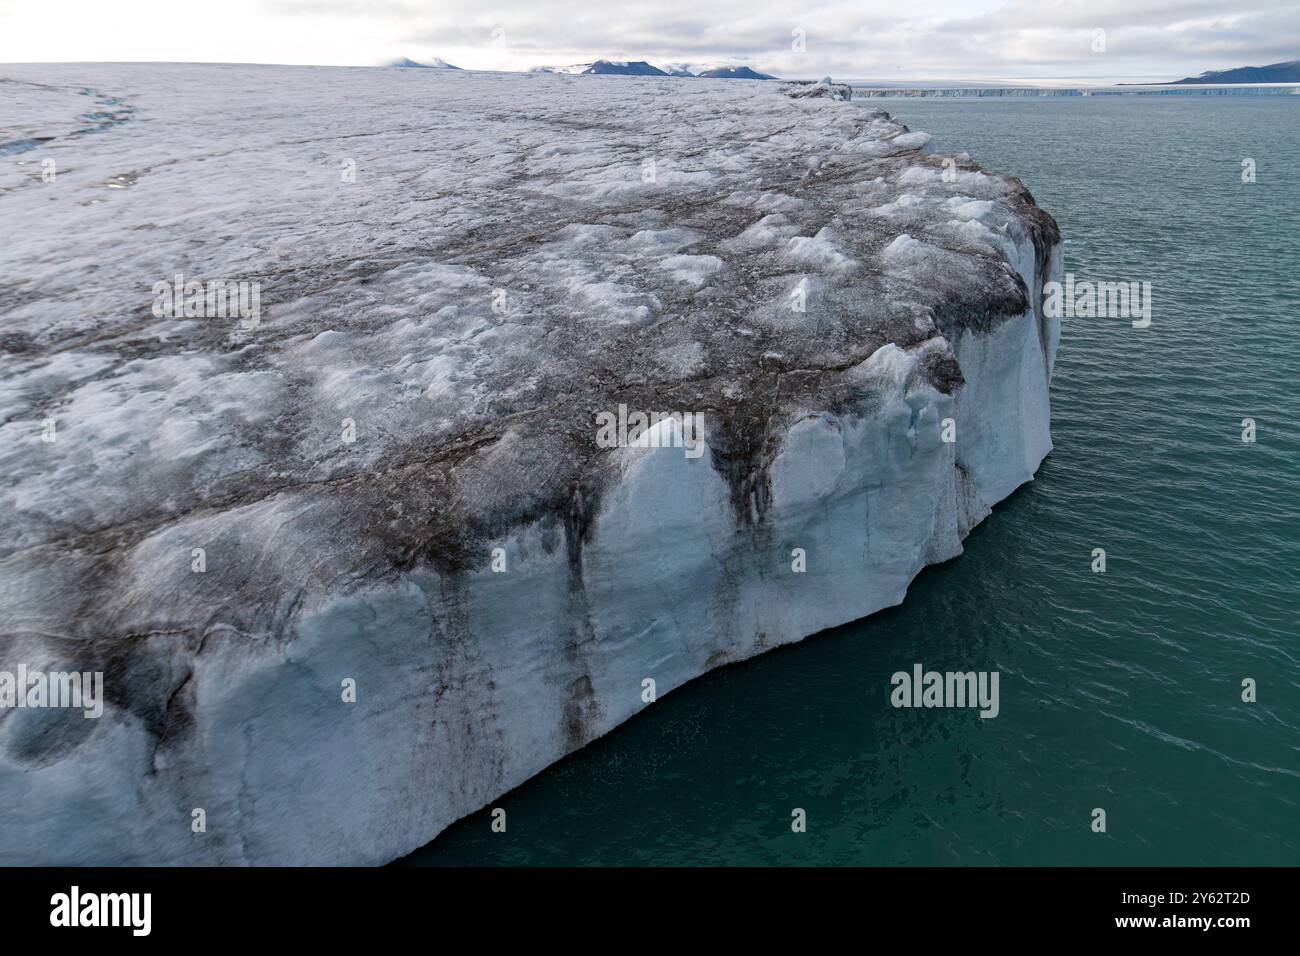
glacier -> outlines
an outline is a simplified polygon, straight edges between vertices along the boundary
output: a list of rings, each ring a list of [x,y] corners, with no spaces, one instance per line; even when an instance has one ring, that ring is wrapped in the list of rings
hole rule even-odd
[[[0,209],[11,237],[0,250],[0,528],[0,670],[103,672],[103,716],[50,708],[0,708],[0,864],[384,864],[646,708],[645,680],[662,696],[702,673],[899,604],[923,567],[959,556],[966,534],[1034,473],[1051,448],[1049,391],[1060,326],[1043,308],[1043,283],[1061,277],[1060,231],[1019,181],[931,151],[930,138],[859,102],[792,95],[783,83],[352,68],[67,64],[0,66],[0,143],[29,143],[0,164]],[[152,287],[177,275],[259,287],[259,321],[154,312]],[[688,457],[665,418],[657,440],[599,445],[595,421],[623,407],[690,414],[707,452]]]

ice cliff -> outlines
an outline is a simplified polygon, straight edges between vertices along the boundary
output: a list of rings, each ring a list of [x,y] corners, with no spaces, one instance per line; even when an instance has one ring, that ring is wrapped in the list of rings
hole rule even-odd
[[[0,251],[0,669],[103,671],[106,702],[98,720],[68,709],[0,709],[0,864],[374,864],[397,857],[643,709],[646,678],[662,696],[703,672],[897,604],[923,566],[959,555],[968,530],[1033,473],[1049,449],[1049,386],[1059,327],[1041,311],[1042,283],[1059,271],[1059,231],[1018,181],[928,154],[927,137],[862,104],[784,96],[777,84],[333,68],[65,65],[0,67],[0,207],[9,237]],[[154,313],[154,286],[174,277],[258,284],[259,321]],[[619,409],[699,414],[706,450],[597,443],[596,416]]]

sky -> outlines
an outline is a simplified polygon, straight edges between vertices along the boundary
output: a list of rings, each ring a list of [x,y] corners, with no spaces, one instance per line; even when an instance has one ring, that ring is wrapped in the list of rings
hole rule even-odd
[[[419,61],[439,57],[467,69],[514,70],[608,59],[644,59],[656,64],[743,64],[784,77],[882,80],[1080,80],[1173,79],[1203,71],[1300,59],[1300,0],[785,0],[204,0],[0,0],[0,62],[141,61],[378,65],[403,56]]]

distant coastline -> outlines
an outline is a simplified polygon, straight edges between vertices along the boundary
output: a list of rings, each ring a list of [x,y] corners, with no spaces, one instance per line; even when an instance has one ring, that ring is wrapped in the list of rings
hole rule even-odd
[[[956,87],[888,87],[851,83],[855,97],[885,98],[890,97],[963,97],[1002,98],[1006,97],[1037,98],[1106,96],[1229,96],[1300,95],[1300,84],[1243,84],[1214,86],[1208,85],[1182,86],[1170,84],[1150,85],[1128,84],[1095,88],[1081,87],[980,87],[974,86]]]
[[[1173,82],[1178,85],[1208,84],[1213,85],[1236,84],[1279,84],[1300,82],[1300,60],[1293,60],[1256,67],[1252,66],[1215,71],[1207,71],[1195,77],[1187,77]]]

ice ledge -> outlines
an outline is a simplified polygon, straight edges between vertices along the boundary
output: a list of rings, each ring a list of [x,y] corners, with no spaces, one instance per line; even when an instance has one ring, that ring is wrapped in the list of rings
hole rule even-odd
[[[25,182],[0,200],[33,237],[6,271],[35,278],[6,318],[7,544],[0,575],[6,630],[0,663],[104,670],[110,699],[99,721],[34,709],[0,714],[0,863],[378,863],[402,854],[642,709],[645,678],[663,695],[700,673],[897,603],[922,566],[957,555],[967,531],[1034,471],[1050,447],[1048,385],[1060,329],[1040,311],[1042,281],[1060,270],[1057,228],[1018,183],[926,154],[926,137],[854,104],[713,84],[684,93],[673,81],[573,86],[568,78],[279,70],[272,111],[256,68],[5,67],[30,83],[31,125],[57,129],[65,101],[42,90],[76,82],[105,98],[127,88],[141,100],[121,125],[73,143],[56,203]],[[191,273],[264,279],[265,318],[254,332],[141,316],[140,288],[180,266]],[[701,415],[706,452],[597,445],[595,417],[620,406]],[[168,190],[184,186],[188,213],[244,222],[253,245],[151,225]],[[353,150],[369,141],[357,182],[279,180],[262,196],[255,175]],[[259,147],[212,168],[203,155],[220,123],[261,116],[246,133]],[[108,285],[38,294],[37,274],[57,256],[67,270],[109,275]],[[124,169],[145,170],[99,219],[76,207]],[[63,425],[60,441],[41,448],[25,430],[51,409]],[[219,101],[210,72],[220,68],[252,92]],[[412,83],[420,83],[420,110],[439,107],[437,127],[411,123]],[[329,120],[334,139],[304,148],[299,127]],[[361,441],[338,442],[340,419],[358,422]],[[201,545],[208,567],[194,574],[190,554]],[[356,681],[356,703],[341,700],[342,680]]]

